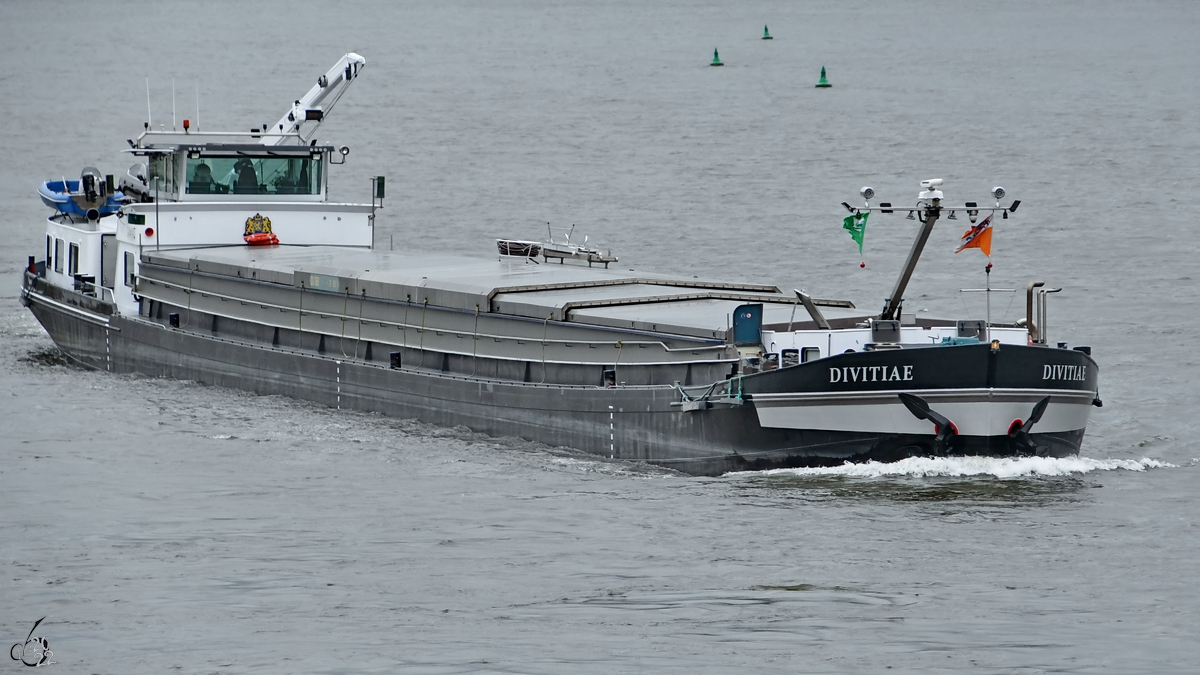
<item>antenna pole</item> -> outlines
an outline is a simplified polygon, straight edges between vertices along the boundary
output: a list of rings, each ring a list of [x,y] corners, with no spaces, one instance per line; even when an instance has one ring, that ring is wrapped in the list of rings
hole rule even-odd
[[[200,100],[199,96],[198,81],[196,84],[196,130],[200,132]]]
[[[985,267],[986,282],[985,286],[986,306],[986,311],[985,326],[988,330],[988,333],[990,337],[990,295],[991,291],[990,286],[990,274],[992,270],[992,265],[990,260]]]
[[[173,131],[177,131],[176,118],[176,99],[175,80],[173,76],[172,81],[172,113]]]
[[[148,116],[147,120],[148,128],[152,128],[152,119],[150,101],[150,93],[148,81],[148,76],[146,79],[146,86],[147,104]]]

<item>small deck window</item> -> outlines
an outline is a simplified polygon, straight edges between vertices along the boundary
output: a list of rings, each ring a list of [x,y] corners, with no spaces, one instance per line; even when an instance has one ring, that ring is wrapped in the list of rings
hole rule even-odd
[[[227,156],[208,156],[187,159],[187,182],[186,193],[191,194],[228,194],[320,195],[322,183],[322,160],[318,157],[263,157],[259,158],[231,155]]]
[[[54,258],[53,251],[53,237],[47,235],[46,240],[46,255],[45,259],[46,263],[46,268],[48,269],[53,267],[53,262]]]
[[[805,363],[817,360],[821,358],[821,350],[817,347],[804,347],[801,351],[801,361]]]
[[[63,240],[56,238],[54,248],[54,271],[58,273],[63,273]]]
[[[68,270],[68,274],[72,276],[77,275],[79,271],[79,246],[75,243],[69,243]]]

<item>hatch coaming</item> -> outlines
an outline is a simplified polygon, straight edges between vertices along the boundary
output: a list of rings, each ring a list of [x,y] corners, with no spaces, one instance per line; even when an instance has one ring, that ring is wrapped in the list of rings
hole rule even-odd
[[[802,305],[763,286],[728,284],[591,268],[521,265],[449,255],[319,247],[224,247],[146,250],[139,293],[145,298],[251,322],[416,348],[497,358],[567,363],[681,363],[775,356],[775,363],[784,363],[785,350],[804,351],[803,360],[875,348],[868,316],[848,302],[823,300],[825,317],[835,327],[816,330]],[[733,349],[731,315],[747,304],[761,304],[763,321],[754,344]],[[943,326],[917,326],[907,319],[899,329],[900,341],[910,348],[962,336],[952,321]],[[996,327],[993,336],[1005,344],[1024,344],[1029,337],[1025,329]]]
[[[492,313],[458,310],[416,301],[397,301],[368,296],[310,289],[299,280],[294,285],[221,275],[143,261],[138,290],[143,299],[257,324],[423,350],[496,359],[596,365],[654,365],[701,362],[726,362],[734,357],[722,340],[699,341],[670,335],[613,330],[585,324],[533,319]]]
[[[400,302],[411,302],[449,310],[505,315],[538,321],[567,321],[613,329],[670,334],[706,341],[724,341],[728,322],[726,303],[732,307],[748,302],[772,302],[782,317],[793,305],[772,286],[688,280],[659,275],[592,268],[551,265],[525,265],[453,255],[320,247],[263,249],[234,247],[171,251],[147,251],[147,260],[169,266],[185,264],[193,271],[252,279],[268,272],[283,282],[290,273],[292,286]],[[636,311],[654,313],[668,307],[686,309],[670,327],[656,328],[639,316],[623,322],[603,318],[605,312],[618,312],[629,306],[641,308]],[[718,307],[686,304],[698,297],[721,301]]]

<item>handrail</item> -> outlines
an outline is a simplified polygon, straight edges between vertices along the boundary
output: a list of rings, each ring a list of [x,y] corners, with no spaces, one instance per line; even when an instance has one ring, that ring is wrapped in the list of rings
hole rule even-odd
[[[1027,302],[1026,327],[1029,332],[1031,342],[1037,343],[1041,343],[1039,326],[1035,324],[1035,314],[1037,314],[1035,304],[1035,289],[1044,286],[1044,281],[1031,281],[1027,287]],[[1037,318],[1039,322],[1041,317],[1038,314]]]
[[[1048,343],[1047,328],[1047,294],[1062,292],[1063,288],[1046,289],[1043,281],[1033,281],[1027,285],[1027,304],[1026,327],[1029,332],[1031,342],[1037,344],[1044,344]]]
[[[501,287],[494,288],[487,296],[489,307],[497,295],[560,290],[628,285],[643,285],[690,288],[715,291],[744,291],[747,297],[752,298],[754,294],[783,294],[777,286],[759,284],[712,282],[663,278],[631,277],[616,279],[596,279],[581,281]],[[854,309],[854,303],[847,300],[812,298],[816,305]],[[771,302],[786,302],[787,298],[772,297]]]
[[[150,129],[144,131],[138,136],[138,140],[146,137],[159,136],[240,136],[255,137],[272,136],[301,138],[300,133],[287,133],[275,131],[206,131],[190,130],[186,131],[168,130],[156,130]]]
[[[116,304],[114,290],[93,281],[88,281],[76,278],[77,285],[76,290],[85,295],[92,293],[92,297],[96,298],[104,303],[104,292],[107,291],[109,296],[109,302]],[[74,275],[77,277],[86,277],[91,275]],[[99,292],[99,296],[93,295]]]
[[[143,146],[143,141],[148,140],[152,141],[157,137],[177,139],[184,139],[199,137],[217,138],[221,137],[259,139],[295,139],[303,142],[302,136],[298,133],[285,133],[271,130],[261,131],[244,131],[240,132],[230,131],[223,132],[215,131],[197,131],[155,130],[147,129],[141,133],[129,148],[122,151],[137,154],[168,154],[176,151],[172,148],[164,147],[149,147]],[[176,145],[186,145],[185,141]]]
[[[104,302],[104,292],[107,291],[109,298],[109,302],[116,304],[114,289],[109,288],[101,285],[96,287],[101,290],[100,296],[100,300]]]
[[[782,295],[765,295],[709,290],[700,292],[671,295],[647,296],[565,302],[560,308],[564,318],[574,311],[584,309],[657,303],[711,299],[784,304],[788,304],[789,299]],[[819,302],[827,305],[832,302],[843,302],[852,306],[849,301],[810,300],[804,304],[808,307]],[[845,306],[840,304],[834,306]]]
[[[1062,288],[1054,289],[1042,289],[1038,291],[1040,308],[1040,321],[1039,332],[1043,343],[1048,343],[1047,316],[1047,307],[1048,305],[1046,296],[1051,293],[1062,292]]]

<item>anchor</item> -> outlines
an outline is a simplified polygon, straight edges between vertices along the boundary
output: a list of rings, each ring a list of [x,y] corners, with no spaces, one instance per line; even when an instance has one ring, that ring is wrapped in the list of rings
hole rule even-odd
[[[1033,408],[1027,420],[1023,422],[1019,419],[1014,420],[1009,426],[1008,435],[1016,447],[1025,454],[1032,455],[1038,454],[1038,449],[1029,432],[1033,425],[1041,419],[1050,401],[1050,397],[1046,396],[1037,402]]]
[[[934,446],[935,454],[945,454],[949,451],[954,439],[958,434],[958,430],[955,424],[945,416],[932,410],[925,400],[915,395],[901,392],[897,395],[908,410],[919,419],[928,420],[934,423],[936,431]]]

